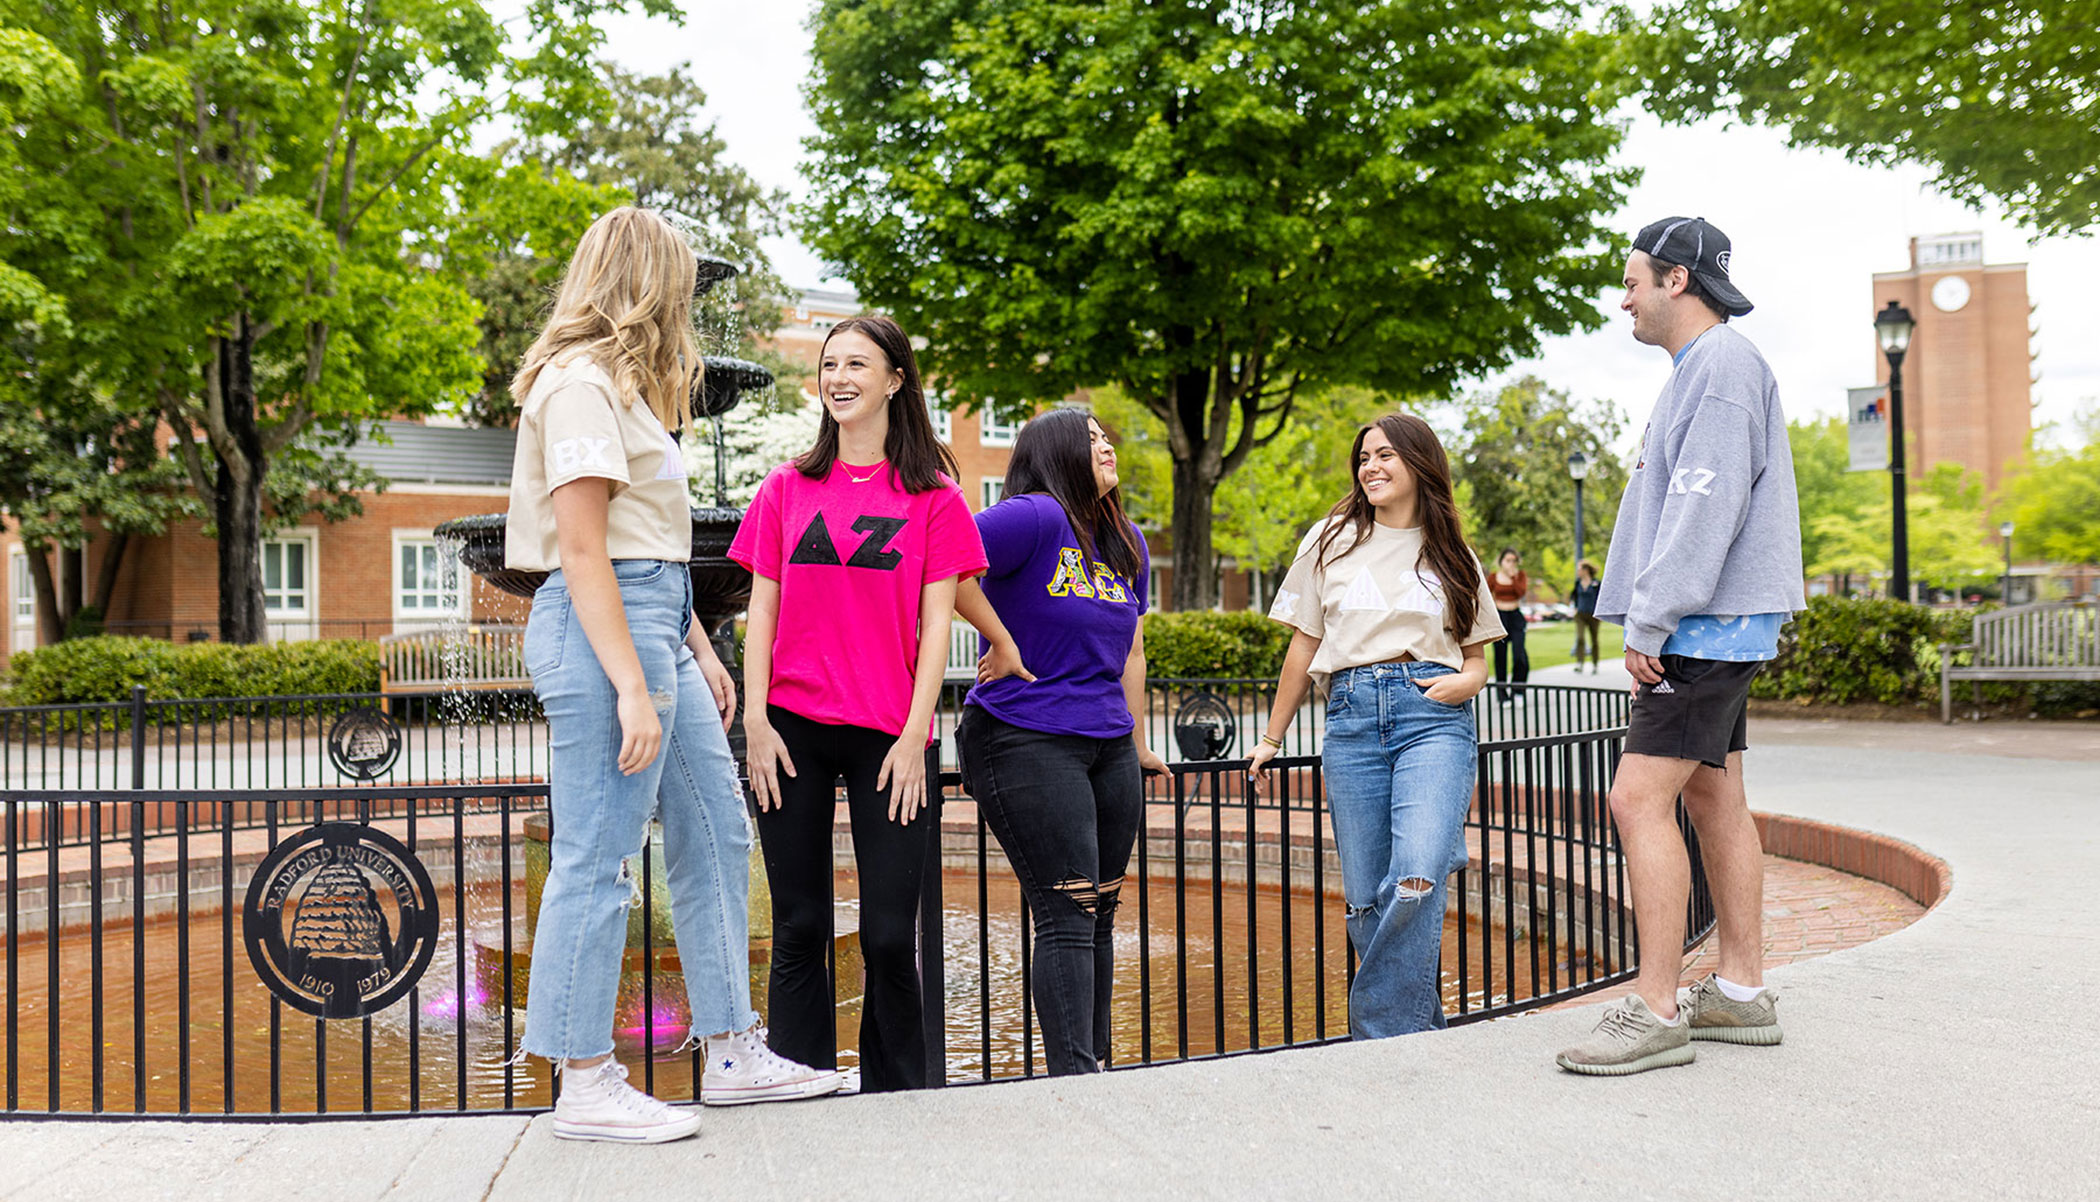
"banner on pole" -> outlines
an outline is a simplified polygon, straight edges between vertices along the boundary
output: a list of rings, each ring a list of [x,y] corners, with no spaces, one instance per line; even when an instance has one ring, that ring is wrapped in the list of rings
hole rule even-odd
[[[1886,418],[1888,387],[1884,385],[1848,389],[1849,471],[1886,471],[1890,463],[1889,441]]]

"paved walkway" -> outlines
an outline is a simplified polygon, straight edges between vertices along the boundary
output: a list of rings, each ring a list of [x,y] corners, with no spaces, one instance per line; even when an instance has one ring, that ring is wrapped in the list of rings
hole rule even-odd
[[[1702,1044],[1696,1065],[1623,1080],[1576,1078],[1551,1068],[1552,1052],[1588,1030],[1593,1008],[1522,1017],[1435,1035],[1111,1074],[711,1113],[701,1140],[653,1149],[557,1143],[543,1117],[285,1125],[19,1123],[0,1125],[0,1198],[583,1198],[650,1196],[815,1199],[926,1196],[1075,1198],[1634,1197],[1697,1192],[1751,1198],[2054,1198],[2090,1196],[2100,1168],[2100,1041],[2083,1021],[2100,982],[2100,902],[2090,882],[2100,858],[2100,767],[2083,732],[1860,724],[1834,731],[1758,722],[1747,772],[1757,808],[1887,833],[1944,857],[1953,867],[1952,895],[1913,925],[1872,943],[1773,970],[1789,1035],[1775,1050]],[[1984,737],[2014,741],[1992,753],[1973,746]]]

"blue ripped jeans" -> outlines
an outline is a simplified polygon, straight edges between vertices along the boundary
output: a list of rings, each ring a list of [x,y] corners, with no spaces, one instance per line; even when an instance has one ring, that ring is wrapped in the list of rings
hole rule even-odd
[[[1428,698],[1421,686],[1454,670],[1439,664],[1413,661],[1360,666],[1336,672],[1331,681],[1322,769],[1347,906],[1347,929],[1360,963],[1350,994],[1351,1033],[1357,1039],[1381,1038],[1444,1027],[1439,971],[1447,877],[1466,862],[1463,834],[1475,782],[1477,736],[1470,705],[1449,706]]]
[[[524,1051],[550,1059],[587,1059],[610,1052],[630,907],[639,896],[637,861],[631,878],[625,861],[641,852],[652,817],[661,822],[673,924],[695,1036],[743,1030],[758,1020],[750,1004],[747,895],[752,835],[728,744],[711,691],[684,641],[691,614],[691,580],[684,563],[618,559],[613,565],[631,634],[665,736],[657,759],[640,772],[624,776],[616,765],[622,738],[615,691],[589,642],[558,570],[535,593],[524,641],[524,660],[546,714],[550,744],[551,861],[533,938]]]

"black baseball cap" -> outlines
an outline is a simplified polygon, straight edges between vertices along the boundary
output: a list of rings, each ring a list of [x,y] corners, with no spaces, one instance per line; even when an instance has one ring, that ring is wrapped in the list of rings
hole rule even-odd
[[[1706,293],[1731,316],[1739,316],[1752,312],[1753,306],[1732,283],[1729,276],[1731,244],[1726,235],[1702,218],[1669,217],[1645,226],[1635,238],[1634,247],[1662,263],[1685,267],[1698,281]]]

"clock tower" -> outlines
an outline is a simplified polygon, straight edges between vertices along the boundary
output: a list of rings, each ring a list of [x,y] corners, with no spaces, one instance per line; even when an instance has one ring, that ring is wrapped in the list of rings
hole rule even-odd
[[[2025,263],[1986,265],[1980,232],[1911,238],[1909,270],[1874,274],[1871,301],[1861,328],[1867,334],[1874,313],[1893,300],[1910,310],[1917,325],[1904,364],[1905,422],[1911,472],[1918,473],[1940,462],[1955,462],[1982,475],[1987,492],[1996,489],[2010,466],[2024,450],[2031,425],[2032,307],[2027,296]],[[1878,382],[1887,382],[1888,366],[1877,345],[1873,353]]]

